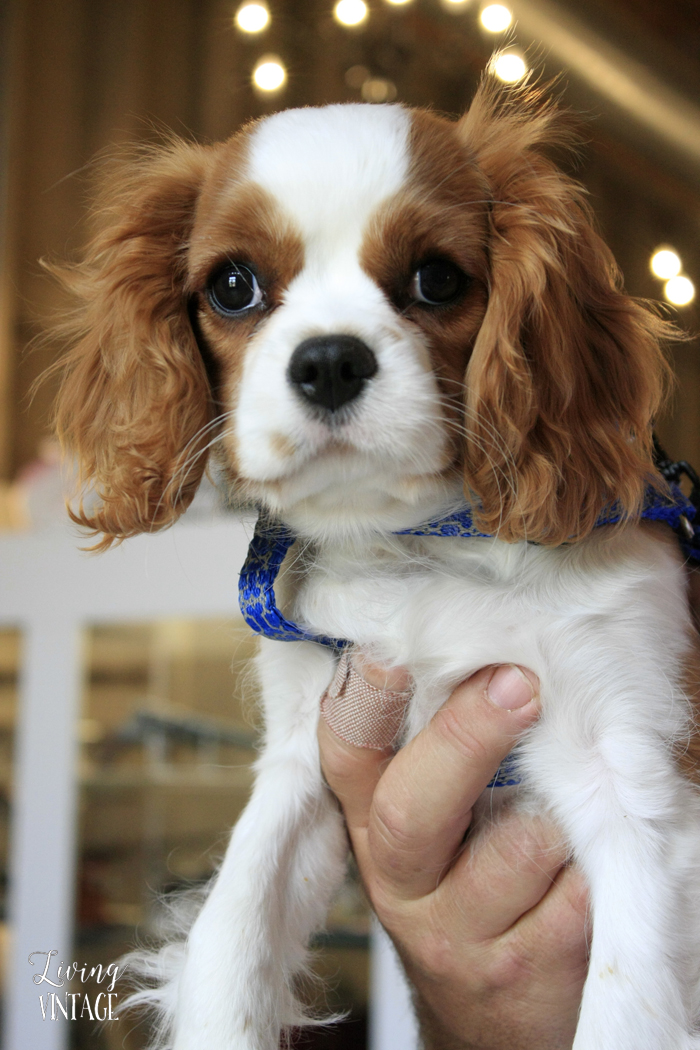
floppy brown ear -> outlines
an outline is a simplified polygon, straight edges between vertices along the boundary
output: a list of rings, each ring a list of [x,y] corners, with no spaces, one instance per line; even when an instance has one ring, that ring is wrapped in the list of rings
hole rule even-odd
[[[617,499],[625,516],[636,514],[652,476],[651,424],[662,398],[668,371],[658,341],[673,337],[673,328],[622,291],[621,277],[612,255],[594,229],[584,190],[541,153],[543,145],[566,145],[567,132],[554,104],[535,88],[501,89],[488,77],[458,128],[462,140],[474,155],[492,188],[490,302],[466,372],[466,486],[481,502],[480,520],[484,529],[512,542],[523,538],[553,545],[588,534],[605,504]]]
[[[57,431],[64,445],[78,457],[82,481],[97,493],[96,508],[71,514],[77,522],[105,535],[98,547],[110,546],[111,540],[169,526],[191,502],[206,465],[204,429],[212,417],[211,396],[204,367],[188,317],[185,284],[188,242],[197,198],[209,161],[209,150],[180,141],[118,165],[105,183],[96,215],[99,228],[81,263],[56,271],[77,304],[64,328],[74,344],[65,360],[56,413]]]

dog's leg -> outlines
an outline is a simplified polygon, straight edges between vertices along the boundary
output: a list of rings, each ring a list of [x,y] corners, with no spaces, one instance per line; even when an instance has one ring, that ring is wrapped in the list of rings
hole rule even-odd
[[[674,763],[673,746],[685,729],[687,713],[677,685],[677,668],[656,663],[630,645],[630,659],[616,668],[603,644],[587,653],[585,644],[577,649],[578,675],[554,673],[547,692],[554,684],[557,700],[552,704],[544,694],[544,717],[526,750],[532,779],[548,798],[567,835],[590,884],[593,925],[589,974],[585,986],[574,1050],[687,1050],[694,1045],[683,963],[687,947],[684,941],[690,918],[687,909],[688,841],[698,838],[698,808],[692,789],[681,777]],[[677,700],[671,702],[669,690],[677,691]],[[699,874],[696,862],[692,873],[697,880]]]
[[[686,1050],[695,1045],[690,1038],[690,1021],[684,999],[677,947],[673,943],[673,936],[679,932],[679,888],[669,868],[667,851],[672,852],[671,838],[643,826],[644,821],[624,821],[625,815],[619,812],[616,819],[607,821],[594,847],[580,843],[577,852],[591,887],[593,930],[589,974],[586,982],[574,1049],[581,1050]]]
[[[343,876],[348,845],[340,813],[321,778],[316,736],[320,695],[333,674],[332,654],[316,645],[262,642],[259,661],[266,721],[266,747],[257,764],[257,778],[250,801],[235,829],[216,881],[191,931],[187,944],[184,966],[173,991],[174,1007],[170,1036],[174,1050],[278,1050],[281,1029],[304,1021],[303,1012],[294,995],[294,978],[304,968],[308,938],[323,922],[330,899]]]

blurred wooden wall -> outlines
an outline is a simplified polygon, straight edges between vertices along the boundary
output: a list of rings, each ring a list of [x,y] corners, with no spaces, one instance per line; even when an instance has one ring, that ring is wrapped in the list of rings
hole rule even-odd
[[[255,109],[247,73],[246,41],[232,29],[230,3],[213,0],[105,0],[15,0],[8,33],[10,60],[7,92],[10,158],[5,253],[8,279],[3,304],[3,351],[1,368],[0,471],[8,477],[35,455],[38,435],[45,433],[56,384],[47,383],[29,400],[33,382],[55,358],[57,347],[37,340],[57,303],[58,289],[41,271],[40,258],[64,258],[74,252],[84,236],[90,165],[100,151],[123,142],[156,139],[164,129],[205,138],[227,136]]]
[[[246,120],[283,106],[359,100],[359,92],[345,84],[345,70],[358,63],[396,82],[399,100],[457,113],[466,103],[494,44],[474,31],[473,23],[446,15],[436,0],[418,0],[402,9],[374,0],[369,26],[351,32],[332,22],[332,0],[271,0],[272,24],[264,34],[246,37],[232,26],[236,3],[228,0],[9,0],[0,7],[3,71],[0,93],[0,132],[9,162],[0,169],[0,189],[6,200],[0,233],[3,268],[0,284],[0,478],[9,478],[34,457],[47,428],[56,383],[46,383],[30,398],[33,383],[59,353],[55,343],[38,339],[59,300],[58,288],[40,269],[40,258],[70,258],[85,237],[91,166],[99,152],[125,142],[158,140],[165,129],[206,140],[224,138]],[[648,253],[659,240],[677,239],[687,261],[697,261],[696,282],[700,284],[699,194],[657,163],[619,146],[603,124],[592,123],[588,154],[579,174],[591,185],[605,231],[627,274],[629,289],[637,294],[658,295],[661,287],[648,276]],[[672,449],[700,461],[700,369],[696,344],[675,351],[681,380],[675,409],[661,427]],[[281,94],[263,97],[251,87],[250,74],[257,57],[266,52],[281,54],[289,70],[289,83]],[[697,310],[683,311],[682,323],[697,326]]]

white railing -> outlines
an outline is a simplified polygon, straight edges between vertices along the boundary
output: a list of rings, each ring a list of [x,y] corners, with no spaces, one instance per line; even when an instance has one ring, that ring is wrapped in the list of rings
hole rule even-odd
[[[16,734],[9,873],[10,956],[8,960],[3,1050],[65,1050],[70,1022],[43,1020],[28,957],[30,953],[58,949],[58,960],[72,958],[78,779],[78,721],[83,668],[81,648],[83,628],[94,623],[139,622],[163,618],[206,618],[237,615],[237,584],[252,528],[251,522],[221,516],[209,523],[183,521],[167,533],[135,538],[102,556],[81,553],[76,529],[56,526],[32,533],[0,536],[0,627],[18,627],[23,635]],[[414,1024],[399,969],[390,949],[377,935],[373,939],[371,1014],[371,1050],[392,1050],[398,1045],[408,1050],[415,1044]]]

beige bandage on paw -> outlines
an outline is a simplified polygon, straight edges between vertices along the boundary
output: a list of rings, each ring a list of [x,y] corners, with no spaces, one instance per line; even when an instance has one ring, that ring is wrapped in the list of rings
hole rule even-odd
[[[394,691],[381,689],[370,684],[355,670],[346,651],[341,657],[333,680],[321,698],[321,711],[330,728],[345,741],[357,747],[378,750],[383,750],[395,744],[401,730],[406,707],[412,695],[412,690]]]

